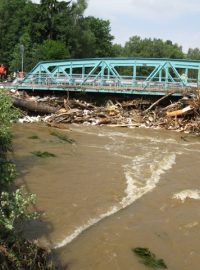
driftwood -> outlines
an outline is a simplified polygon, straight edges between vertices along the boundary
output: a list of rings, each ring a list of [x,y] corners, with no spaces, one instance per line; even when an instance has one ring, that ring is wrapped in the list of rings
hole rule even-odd
[[[36,101],[29,100],[18,98],[13,96],[12,99],[13,105],[20,108],[33,112],[38,112],[36,113],[44,114],[55,113],[58,109],[58,108],[47,105],[41,104]]]
[[[97,103],[81,100],[71,99],[63,97],[45,97],[41,98],[37,96],[21,95],[21,97],[19,92],[12,96],[13,104],[16,106],[29,111],[36,112],[39,114],[50,114],[52,115],[40,119],[52,127],[64,129],[68,128],[68,124],[73,123],[93,125],[107,125],[113,127],[140,127],[162,128],[186,132],[193,132],[200,133],[200,96],[196,96],[191,98],[184,98],[174,102],[173,99],[165,108],[161,104],[162,101],[174,93],[171,92],[155,101],[152,105],[150,100],[140,99],[107,101],[103,100]],[[32,119],[30,119],[30,123],[32,123]]]
[[[188,106],[182,109],[170,112],[167,112],[167,116],[171,116],[170,117],[174,116],[178,116],[186,114],[194,109],[190,106]]]
[[[163,108],[162,109],[163,112],[170,110],[176,110],[178,109],[182,106],[179,100],[178,102],[172,103],[169,105]]]
[[[82,101],[76,100],[72,100],[70,103],[70,107],[74,107],[82,109],[94,109],[95,107],[93,104]]]
[[[161,102],[162,101],[173,94],[173,92],[171,92],[166,95],[162,97],[155,102],[148,108],[143,112],[146,113]]]

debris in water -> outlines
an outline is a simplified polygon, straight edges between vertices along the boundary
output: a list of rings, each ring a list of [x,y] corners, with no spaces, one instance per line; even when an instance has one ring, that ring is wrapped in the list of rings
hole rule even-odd
[[[53,132],[50,133],[51,135],[56,137],[65,142],[71,144],[75,143],[75,140],[69,138],[67,135],[53,131]]]
[[[27,138],[31,139],[38,139],[40,138],[36,135],[33,135]]]
[[[39,151],[30,152],[32,153],[32,154],[38,157],[44,158],[51,157],[56,157],[56,155],[52,153],[45,151],[46,152]]]
[[[18,122],[21,123],[36,123],[41,122],[42,119],[41,116],[37,115],[39,116],[29,116],[28,115],[24,116],[24,117],[19,119]]]
[[[137,247],[137,248],[132,249],[132,253],[133,252],[139,257],[143,260],[140,261],[145,265],[152,268],[161,269],[167,269],[167,266],[163,259],[157,259],[155,254],[151,252],[148,248]]]

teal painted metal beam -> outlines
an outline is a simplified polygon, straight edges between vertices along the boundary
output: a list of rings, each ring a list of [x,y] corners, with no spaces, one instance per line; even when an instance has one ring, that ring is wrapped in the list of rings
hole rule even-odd
[[[168,59],[123,58],[97,58],[95,59],[75,59],[52,61],[47,61],[39,62],[31,72],[27,74],[21,85],[25,87],[27,86],[42,87],[55,86],[55,88],[60,87],[64,89],[67,87],[78,86],[92,87],[98,91],[98,88],[102,86],[111,87],[116,93],[120,91],[119,87],[130,89],[133,91],[152,91],[152,88],[164,92],[173,87],[182,91],[188,88],[200,86],[200,61]],[[193,76],[194,73],[196,77]]]
[[[157,91],[140,90],[120,89],[120,87],[116,93],[116,90],[104,88],[99,89],[91,88],[85,88],[83,89],[79,87],[69,88],[65,88],[53,86],[54,87],[46,86],[31,86],[33,87],[27,86],[23,86],[15,85],[17,86],[8,85],[7,84],[6,89],[13,89],[13,88],[17,90],[36,91],[43,91],[62,92],[75,92],[94,93],[99,93],[114,94],[135,95],[149,95],[160,96],[164,95],[173,91],[174,90],[170,89],[166,92],[164,89],[164,91],[160,90],[161,91],[155,90]],[[172,96],[182,96],[183,92],[181,91],[177,91],[172,94]],[[194,93],[189,91],[186,91],[183,93],[192,96],[194,95]]]

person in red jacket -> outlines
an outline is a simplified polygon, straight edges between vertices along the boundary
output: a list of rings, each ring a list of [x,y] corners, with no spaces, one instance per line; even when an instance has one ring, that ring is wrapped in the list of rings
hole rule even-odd
[[[7,75],[7,71],[6,67],[2,64],[0,64],[0,78],[1,80],[5,79]]]

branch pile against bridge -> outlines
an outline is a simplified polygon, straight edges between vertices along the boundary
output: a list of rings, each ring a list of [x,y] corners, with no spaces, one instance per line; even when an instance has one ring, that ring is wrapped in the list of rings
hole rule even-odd
[[[158,128],[190,133],[200,133],[200,95],[196,95],[195,97],[184,97],[176,101],[172,101],[169,94],[159,99],[152,101],[152,99],[144,99],[139,98],[124,100],[117,99],[108,100],[104,98],[100,100],[90,101],[82,99],[80,100],[74,98],[70,99],[66,97],[52,96],[41,97],[37,96],[30,96],[26,93],[22,93],[16,92],[13,96],[13,101],[15,105],[20,107],[27,111],[36,114],[40,114],[40,116],[29,117],[27,112],[21,122],[26,122],[43,121],[53,127],[66,128],[68,124],[101,125],[108,125],[114,127],[135,127]]]

